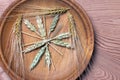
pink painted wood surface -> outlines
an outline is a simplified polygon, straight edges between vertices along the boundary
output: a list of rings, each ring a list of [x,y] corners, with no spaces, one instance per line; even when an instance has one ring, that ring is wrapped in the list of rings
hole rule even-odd
[[[83,80],[120,80],[120,34],[119,36],[120,32],[120,0],[76,0],[86,11],[88,14],[93,24],[95,35],[95,47],[93,60],[93,64],[91,64],[91,68],[88,72],[83,78]],[[0,16],[5,10],[14,0],[0,0]]]

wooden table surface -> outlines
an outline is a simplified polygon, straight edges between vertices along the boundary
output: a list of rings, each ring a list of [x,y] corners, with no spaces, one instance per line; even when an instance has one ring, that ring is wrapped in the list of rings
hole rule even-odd
[[[90,65],[89,63],[90,67],[91,68],[87,68],[86,72],[88,73],[83,74],[82,79],[85,80],[120,80],[120,0],[76,0],[86,11],[88,14],[93,24],[94,31],[95,37],[95,47],[92,59]],[[5,9],[15,0],[0,0],[0,16],[5,10]],[[4,80],[6,80],[5,78]]]

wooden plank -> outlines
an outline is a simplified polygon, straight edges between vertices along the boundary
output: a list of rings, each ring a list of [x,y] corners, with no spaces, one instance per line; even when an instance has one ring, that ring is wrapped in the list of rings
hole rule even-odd
[[[94,25],[95,37],[95,52],[94,50],[95,57],[93,57],[93,63],[95,63],[91,65],[91,69],[89,71],[83,78],[83,80],[119,80],[120,78],[119,73],[120,75],[119,69],[120,71],[120,52],[119,54],[120,48],[119,50],[120,44],[120,35],[119,37],[120,31],[120,0],[77,0],[78,3],[85,9],[89,16],[92,21],[93,25]]]

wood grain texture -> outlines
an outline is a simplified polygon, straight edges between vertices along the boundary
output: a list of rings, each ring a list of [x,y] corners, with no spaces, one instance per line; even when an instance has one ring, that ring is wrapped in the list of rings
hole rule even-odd
[[[93,64],[89,67],[91,68],[88,72],[83,78],[83,80],[120,80],[120,61],[120,52],[119,54],[120,48],[120,29],[120,0],[76,0],[86,11],[91,19],[92,22],[94,27],[95,37],[95,46],[94,55],[93,60],[92,58]]]
[[[89,70],[88,71],[86,75],[83,75],[83,80],[120,80],[120,51],[120,34],[119,36],[120,30],[120,0],[76,0],[86,11],[88,14],[92,22],[94,27],[95,37],[95,48],[94,52],[93,63],[89,65],[91,69]],[[0,0],[0,14],[2,14],[5,9],[13,0]]]

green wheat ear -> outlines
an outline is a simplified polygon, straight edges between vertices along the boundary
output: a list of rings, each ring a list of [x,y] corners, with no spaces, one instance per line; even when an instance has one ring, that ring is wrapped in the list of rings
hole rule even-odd
[[[32,70],[39,62],[39,61],[44,53],[46,48],[46,46],[45,46],[41,48],[33,60],[32,64],[30,66],[30,70]]]
[[[40,16],[36,16],[36,21],[38,26],[38,30],[40,34],[40,35],[42,38],[46,37],[46,35],[45,26],[43,25],[42,18]]]
[[[52,31],[53,32],[54,31],[56,27],[59,20],[60,14],[57,14],[54,18],[51,24],[50,29],[48,33],[48,35],[50,35]]]

